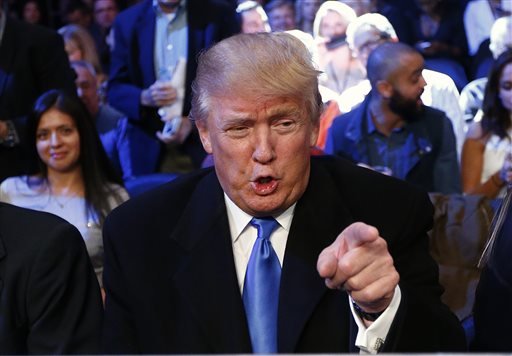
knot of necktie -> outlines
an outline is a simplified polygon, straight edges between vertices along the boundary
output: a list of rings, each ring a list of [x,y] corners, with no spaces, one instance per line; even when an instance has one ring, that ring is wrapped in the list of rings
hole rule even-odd
[[[279,224],[273,217],[264,217],[260,218],[253,218],[250,222],[250,224],[256,228],[258,232],[257,237],[258,238],[262,238],[268,240],[273,231],[276,229]]]

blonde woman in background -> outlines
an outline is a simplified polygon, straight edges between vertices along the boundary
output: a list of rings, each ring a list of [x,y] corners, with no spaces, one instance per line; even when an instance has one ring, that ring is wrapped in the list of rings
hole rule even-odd
[[[361,63],[354,58],[353,53],[346,41],[346,30],[349,24],[357,17],[355,11],[347,5],[337,1],[326,1],[319,8],[316,15],[313,27],[313,35],[318,44],[319,64],[319,69],[325,73],[320,79],[320,83],[340,94],[348,88],[357,84],[366,78],[365,70]]]
[[[89,32],[84,28],[79,25],[74,24],[70,24],[60,28],[57,32],[63,37],[67,54],[70,61],[75,61],[84,60],[92,64],[97,74],[98,80],[98,86],[102,87],[108,78],[106,73],[103,72],[100,62],[98,52],[93,39]]]

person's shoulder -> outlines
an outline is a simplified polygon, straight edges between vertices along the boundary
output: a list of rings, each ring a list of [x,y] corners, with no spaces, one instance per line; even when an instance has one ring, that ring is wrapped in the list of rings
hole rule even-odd
[[[178,211],[185,207],[201,180],[209,176],[213,175],[213,168],[207,168],[179,176],[171,181],[149,190],[129,199],[111,212],[107,220],[118,221],[129,221],[130,217],[137,216],[140,221],[156,220],[155,212],[170,211]],[[164,214],[157,214],[157,216],[163,217]]]
[[[377,188],[381,190],[381,184],[400,187],[406,190],[410,189],[415,191],[419,191],[415,186],[405,181],[379,173],[371,169],[357,165],[357,164],[345,158],[332,155],[311,156],[312,165],[313,169],[319,169],[327,172],[338,182],[346,186],[355,185],[364,185],[371,183],[367,188]]]
[[[126,116],[118,110],[114,108],[114,107],[107,103],[105,103],[100,106],[100,114],[110,119],[115,119],[116,121]]]
[[[458,93],[455,83],[451,77],[443,73],[433,70],[425,69],[421,72],[427,84],[436,90],[450,90],[454,91]]]
[[[0,184],[1,189],[10,189],[18,184],[18,182],[23,181],[23,177],[21,176],[12,176],[14,177],[9,177],[2,181]]]
[[[442,137],[446,133],[450,131],[454,132],[453,125],[450,119],[449,119],[444,111],[428,106],[423,106],[423,112],[419,120],[415,121],[421,126],[428,131],[430,137]]]
[[[37,211],[0,202],[0,234],[2,237],[20,240],[20,243],[33,243],[37,244],[46,243],[55,243],[56,240],[60,244],[70,245],[74,244],[78,241],[82,241],[81,235],[75,227],[65,220],[55,215],[41,211]]]
[[[50,50],[63,42],[62,37],[53,29],[39,25],[30,24],[14,19],[10,19],[6,25],[5,36],[9,36],[13,39],[16,46],[23,48],[42,47],[44,46],[46,50]]]
[[[365,111],[364,101],[354,106],[350,111],[342,113],[335,118],[331,126],[335,130],[344,130],[348,125],[352,125],[356,124],[355,120],[357,120]]]
[[[312,170],[316,172],[324,172],[323,175],[330,176],[330,180],[336,185],[342,196],[350,204],[356,206],[361,206],[362,209],[368,208],[370,203],[373,206],[390,206],[398,205],[405,208],[417,200],[422,201],[424,205],[429,205],[429,201],[428,194],[420,188],[406,181],[379,173],[368,168],[362,167],[344,158],[327,155],[324,156],[312,157]]]
[[[446,126],[447,124],[451,124],[451,122],[444,111],[433,107],[424,105],[422,114],[419,117],[425,122],[428,127],[437,127],[437,128]]]
[[[475,140],[481,140],[483,137],[483,131],[482,126],[480,121],[477,121],[470,124],[466,135],[466,139]]]
[[[13,177],[9,177],[4,180],[0,183],[0,191],[2,195],[9,194],[16,194],[22,192],[26,193],[30,192],[30,188],[27,183],[27,176],[14,176]]]

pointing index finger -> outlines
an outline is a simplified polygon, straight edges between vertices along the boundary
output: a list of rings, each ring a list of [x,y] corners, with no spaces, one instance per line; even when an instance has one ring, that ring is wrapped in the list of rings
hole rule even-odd
[[[374,227],[361,222],[357,222],[352,224],[345,229],[342,234],[344,241],[345,239],[347,249],[348,251],[353,249],[366,243],[372,242],[376,240],[379,236],[378,230]]]

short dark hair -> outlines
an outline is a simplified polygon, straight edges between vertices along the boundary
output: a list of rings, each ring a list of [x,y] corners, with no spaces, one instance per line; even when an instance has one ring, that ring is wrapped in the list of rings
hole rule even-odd
[[[398,42],[387,42],[381,44],[370,53],[367,64],[367,75],[373,89],[379,80],[388,80],[393,73],[400,67],[400,58],[406,54],[416,54],[420,55],[420,53],[412,47],[406,44]]]

